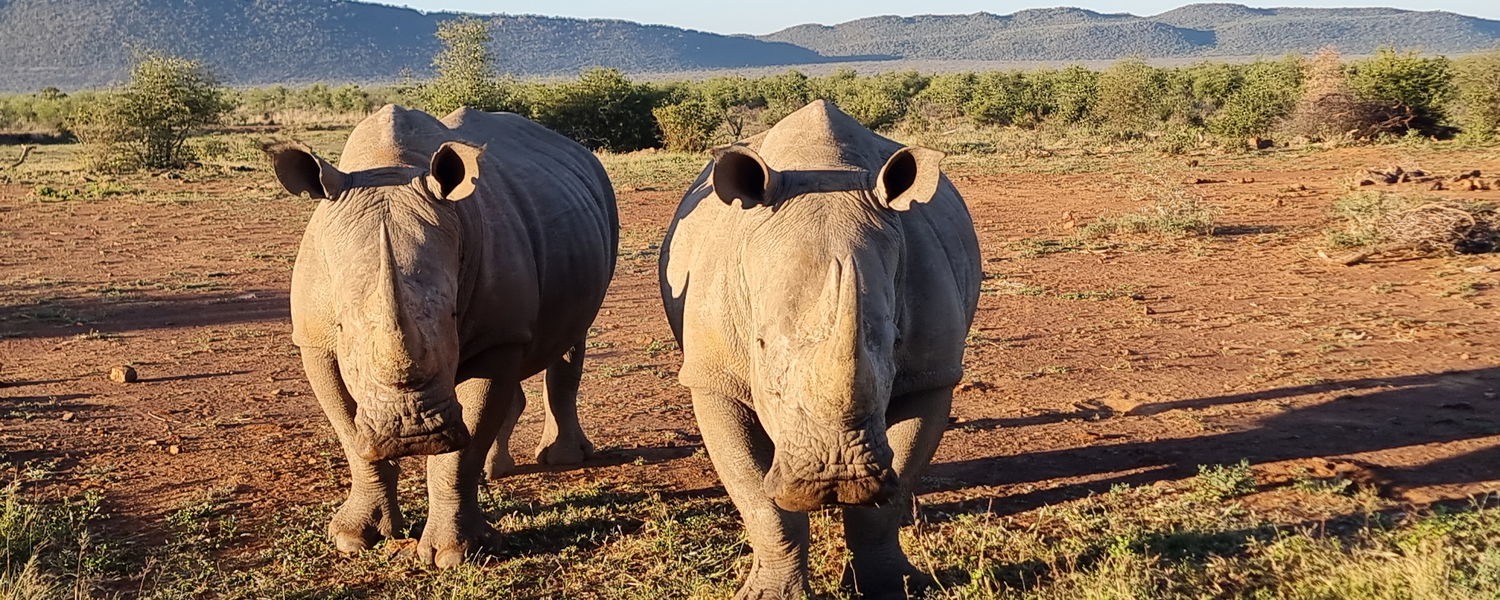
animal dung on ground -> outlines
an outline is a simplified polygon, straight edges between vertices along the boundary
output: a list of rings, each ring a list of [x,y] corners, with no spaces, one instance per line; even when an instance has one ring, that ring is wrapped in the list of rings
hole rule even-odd
[[[138,375],[135,369],[129,366],[116,366],[111,369],[109,373],[109,379],[117,383],[124,384],[134,383],[138,381]]]

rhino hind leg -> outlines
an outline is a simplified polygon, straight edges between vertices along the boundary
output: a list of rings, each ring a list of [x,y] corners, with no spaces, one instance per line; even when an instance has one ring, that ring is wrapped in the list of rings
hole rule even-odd
[[[570,465],[582,463],[593,455],[594,447],[584,433],[579,422],[577,408],[577,399],[585,355],[585,340],[580,340],[567,352],[546,369],[544,399],[546,411],[544,428],[536,453],[537,463],[551,465]]]
[[[497,479],[513,471],[515,467],[515,461],[510,453],[509,442],[520,417],[524,411],[527,402],[523,392],[518,392],[507,408],[495,440],[487,453],[485,465],[485,476],[489,479]]]
[[[694,390],[692,394],[695,415],[711,460],[731,499],[743,518],[753,552],[752,566],[745,582],[736,594],[733,600],[801,600],[809,595],[808,576],[809,520],[806,513],[786,511],[774,505],[762,484],[769,469],[774,447],[749,407],[735,400]]]
[[[396,493],[400,467],[392,460],[369,462],[361,458],[354,445],[355,437],[352,411],[355,404],[339,374],[337,361],[332,352],[311,348],[302,348],[304,369],[312,389],[343,447],[350,470],[350,490],[346,500],[330,521],[327,530],[338,551],[348,553],[369,549],[381,540],[399,535],[405,528]]]
[[[853,560],[845,568],[843,585],[865,600],[905,599],[919,597],[933,582],[932,578],[911,565],[899,542],[899,530],[906,514],[913,508],[912,495],[937,448],[947,424],[951,405],[952,388],[943,388],[893,398],[887,417],[887,436],[894,454],[893,466],[899,477],[900,492],[895,500],[882,506],[845,508],[843,512],[844,536]]]

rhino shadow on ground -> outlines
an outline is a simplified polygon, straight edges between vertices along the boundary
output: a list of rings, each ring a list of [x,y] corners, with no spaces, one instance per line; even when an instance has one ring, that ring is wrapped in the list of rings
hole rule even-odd
[[[1342,392],[1331,400],[1264,417],[1251,429],[1176,439],[1095,444],[1078,447],[935,464],[929,472],[941,484],[924,491],[960,490],[978,486],[1003,486],[1038,483],[1065,478],[1094,477],[1089,481],[1052,488],[928,506],[941,513],[978,512],[1016,513],[1109,490],[1118,484],[1141,485],[1195,475],[1198,465],[1231,464],[1245,459],[1254,464],[1296,459],[1336,456],[1500,435],[1500,400],[1493,397],[1500,384],[1500,368],[1479,369],[1308,385],[1139,406],[1121,415],[1105,408],[1016,419],[973,421],[963,427],[1002,427],[1033,425],[1079,418],[1113,418],[1260,401],[1308,394]],[[1379,473],[1397,486],[1479,482],[1500,479],[1499,446],[1410,468],[1378,468]]]
[[[288,293],[284,290],[239,290],[202,294],[135,294],[115,296],[91,295],[87,297],[55,299],[0,307],[0,338],[32,338],[63,337],[94,332],[102,334],[117,334],[165,328],[210,326],[272,321],[287,322],[290,317]]]

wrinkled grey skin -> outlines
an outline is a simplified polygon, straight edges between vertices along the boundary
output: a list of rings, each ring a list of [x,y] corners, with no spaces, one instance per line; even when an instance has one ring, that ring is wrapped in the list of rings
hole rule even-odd
[[[976,308],[981,272],[976,234],[962,197],[938,170],[939,152],[903,147],[866,129],[832,105],[820,100],[790,115],[766,133],[722,149],[682,201],[663,247],[660,266],[662,296],[684,356],[679,382],[691,389],[695,411],[711,460],[746,523],[754,553],[753,568],[736,598],[800,598],[807,592],[808,511],[827,506],[843,506],[845,540],[853,555],[844,582],[866,598],[904,598],[927,583],[902,552],[897,535],[914,486],[934,453],[947,422],[953,387],[960,380],[964,342]]]
[[[425,113],[388,105],[362,122],[350,135],[337,169],[294,142],[268,147],[279,180],[290,192],[322,199],[310,220],[295,265],[292,287],[293,340],[300,348],[307,377],[344,448],[352,473],[351,493],[328,527],[339,551],[360,551],[405,529],[396,497],[397,457],[427,454],[429,515],[416,550],[422,562],[450,567],[495,540],[478,507],[477,486],[487,469],[494,476],[514,465],[507,451],[509,435],[525,404],[519,381],[546,369],[547,420],[537,458],[545,464],[579,463],[593,450],[577,422],[576,401],[586,333],[602,302],[614,268],[619,229],[613,192],[599,161],[586,149],[522,117],[460,109],[440,121]]]

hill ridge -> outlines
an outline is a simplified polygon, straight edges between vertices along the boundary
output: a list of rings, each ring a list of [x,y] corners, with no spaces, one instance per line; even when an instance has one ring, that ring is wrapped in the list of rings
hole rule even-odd
[[[1218,56],[1265,56],[1310,52],[1331,44],[1350,54],[1366,54],[1379,46],[1418,47],[1434,53],[1460,53],[1500,46],[1500,22],[1443,11],[1416,11],[1388,8],[1257,8],[1227,3],[1190,4],[1147,17],[1069,7],[1027,9],[1004,15],[986,12],[957,15],[872,16],[831,25],[803,24],[761,36],[731,35],[615,19],[584,19],[522,14],[479,15],[495,22],[496,51],[502,71],[522,75],[559,75],[598,65],[639,73],[699,72],[851,61],[1066,61],[1107,60],[1125,57],[1206,59]],[[424,77],[439,45],[432,35],[440,22],[463,14],[342,0],[0,0],[0,91],[34,91],[48,85],[68,89],[108,86],[124,78],[133,50],[147,48],[204,60],[233,85],[313,82],[392,82],[405,72]]]

